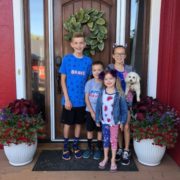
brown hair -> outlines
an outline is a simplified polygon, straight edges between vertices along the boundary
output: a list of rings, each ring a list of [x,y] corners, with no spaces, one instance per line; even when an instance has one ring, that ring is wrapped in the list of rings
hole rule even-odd
[[[113,55],[115,51],[115,49],[119,48],[123,48],[125,51],[126,53],[126,47],[122,45],[113,45]]]
[[[95,61],[92,63],[92,67],[94,65],[101,65],[103,68],[104,70],[104,65],[102,61]]]
[[[84,38],[85,39],[84,33],[82,32],[74,32],[72,37],[71,40],[72,42],[73,38]]]
[[[103,82],[106,74],[111,74],[116,80],[115,86],[120,96],[124,96],[124,94],[120,81],[119,76],[118,78],[116,70],[109,69],[105,69],[107,70],[101,72],[99,75],[99,79],[103,80]],[[104,88],[105,86],[104,85],[104,81],[103,84]]]

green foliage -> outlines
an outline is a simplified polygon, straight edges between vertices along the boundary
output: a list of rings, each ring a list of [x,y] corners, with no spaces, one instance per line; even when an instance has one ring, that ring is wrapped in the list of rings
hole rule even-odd
[[[64,23],[64,27],[67,32],[68,33],[64,35],[64,39],[68,41],[70,41],[72,37],[74,32],[83,32],[85,26],[88,27],[90,33],[86,34],[86,38],[85,38],[87,46],[85,49],[84,53],[87,55],[94,55],[97,53],[95,52],[103,51],[104,47],[104,42],[106,38],[107,40],[107,33],[108,33],[107,29],[107,25],[105,20],[103,17],[103,15],[104,13],[95,9],[80,9],[79,11],[69,17]]]

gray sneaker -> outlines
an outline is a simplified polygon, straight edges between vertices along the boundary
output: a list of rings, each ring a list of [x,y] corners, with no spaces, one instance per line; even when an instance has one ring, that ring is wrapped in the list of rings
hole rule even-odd
[[[131,152],[129,151],[124,150],[122,157],[122,160],[121,164],[124,165],[129,165],[130,164],[130,160]]]

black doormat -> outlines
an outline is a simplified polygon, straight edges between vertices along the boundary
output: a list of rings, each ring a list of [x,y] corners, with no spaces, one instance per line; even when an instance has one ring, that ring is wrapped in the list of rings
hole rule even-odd
[[[99,161],[95,160],[91,159],[93,158],[87,159],[82,159],[84,158],[79,159],[75,159],[74,156],[70,161],[62,160],[61,155],[62,157],[62,151],[60,150],[43,150],[40,154],[36,163],[34,167],[33,166],[33,171],[109,171],[110,167],[110,163],[108,163],[107,167],[103,170],[99,169],[98,167]],[[138,171],[138,169],[133,159],[131,159],[131,161],[130,165],[126,166],[122,166],[119,161],[118,165],[117,163],[118,169],[116,170],[121,171]]]

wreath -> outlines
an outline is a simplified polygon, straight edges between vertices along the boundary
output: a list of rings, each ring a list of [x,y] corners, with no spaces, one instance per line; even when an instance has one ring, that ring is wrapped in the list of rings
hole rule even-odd
[[[85,36],[86,45],[87,43],[84,53],[89,56],[97,54],[96,53],[96,52],[103,51],[104,47],[104,42],[106,38],[107,40],[107,25],[105,19],[103,18],[104,12],[96,10],[97,9],[80,9],[79,11],[69,17],[64,23],[64,27],[67,32],[68,33],[64,35],[65,40],[66,40],[70,41],[72,37],[74,32],[84,32],[86,37]]]

